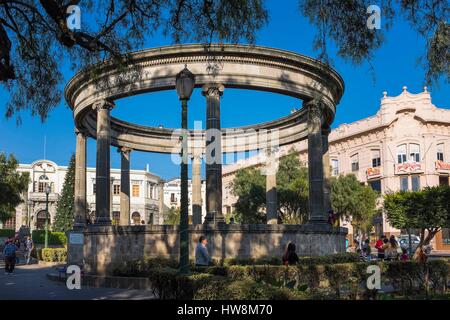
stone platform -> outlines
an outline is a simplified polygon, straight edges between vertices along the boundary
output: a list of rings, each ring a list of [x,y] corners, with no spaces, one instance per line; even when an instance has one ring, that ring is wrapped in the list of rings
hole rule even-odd
[[[266,224],[252,225],[239,225],[219,224],[215,225],[190,225],[190,258],[194,259],[194,252],[200,236],[205,235],[208,240],[208,250],[213,259],[234,258],[252,258],[275,257],[281,258],[288,243],[292,242],[296,245],[298,254],[302,256],[319,256],[337,253],[345,252],[345,239],[347,232],[347,228],[333,228],[327,224],[321,225],[270,225]],[[159,225],[148,225],[146,226],[89,226],[83,230],[83,245],[73,246],[69,245],[69,264],[83,263],[86,271],[101,275],[110,274],[114,268],[121,266],[124,262],[159,256],[178,258],[179,250],[179,226]]]

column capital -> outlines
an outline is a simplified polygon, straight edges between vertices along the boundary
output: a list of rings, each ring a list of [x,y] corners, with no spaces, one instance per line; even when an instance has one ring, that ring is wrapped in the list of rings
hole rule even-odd
[[[216,83],[206,83],[202,88],[202,95],[205,96],[215,96],[219,97],[222,96],[225,88],[222,84]]]
[[[122,147],[118,147],[117,150],[117,152],[123,154],[130,154],[133,149],[128,147],[120,146]]]
[[[98,111],[103,110],[108,110],[108,111],[114,108],[115,104],[114,103],[104,99],[100,100],[99,100],[93,103],[92,108],[98,112]]]
[[[86,129],[82,128],[75,128],[74,133],[75,131],[75,135],[79,135],[80,133],[83,137],[87,137],[87,133]]]

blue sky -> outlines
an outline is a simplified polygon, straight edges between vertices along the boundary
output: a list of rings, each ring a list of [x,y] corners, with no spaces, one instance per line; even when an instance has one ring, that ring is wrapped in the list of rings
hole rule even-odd
[[[404,21],[398,19],[387,35],[386,40],[382,48],[377,51],[372,62],[375,72],[374,81],[368,64],[355,66],[333,55],[334,68],[342,75],[346,85],[344,96],[339,106],[333,127],[343,123],[349,123],[374,114],[378,110],[383,91],[387,91],[391,97],[400,94],[405,84],[412,93],[422,92],[424,84],[424,70],[416,60],[425,53],[424,40]],[[44,157],[44,139],[46,135],[46,158],[60,165],[67,165],[71,154],[75,149],[74,125],[71,111],[63,101],[50,115],[43,125],[38,117],[33,118],[24,112],[21,126],[17,126],[14,119],[6,120],[3,115],[8,94],[0,86],[0,152],[13,153],[21,163],[30,163]],[[314,57],[318,54],[313,51],[312,44],[315,30],[298,12],[296,0],[283,1],[283,6],[277,0],[267,0],[270,17],[270,23],[258,33],[256,44],[289,50]],[[301,101],[276,94],[242,90],[226,89],[222,101],[221,113],[222,127],[241,126],[270,120],[287,115],[292,108],[301,106]],[[180,107],[175,91],[142,95],[118,101],[117,106],[112,112],[113,116],[143,125],[178,127],[180,123]],[[179,176],[179,168],[170,162],[170,155],[133,152],[131,163],[132,169],[144,169],[148,163],[150,170],[166,179]],[[198,88],[194,93],[189,105],[189,126],[192,127],[194,120],[205,120],[205,102]],[[449,108],[450,86],[442,80],[430,89],[434,105],[442,108]],[[171,40],[160,35],[150,38],[148,47],[153,47],[171,44]],[[95,140],[88,139],[88,166],[95,166]],[[111,167],[120,167],[120,157],[112,148],[111,153]],[[74,74],[67,72],[63,75],[68,79]]]

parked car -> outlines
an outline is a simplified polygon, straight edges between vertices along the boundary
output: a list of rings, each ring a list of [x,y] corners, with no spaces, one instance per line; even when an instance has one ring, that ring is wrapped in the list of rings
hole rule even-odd
[[[398,240],[401,247],[402,248],[410,249],[409,248],[409,236],[407,235],[401,235]],[[418,246],[420,242],[420,237],[419,237],[415,235],[411,235],[411,245],[413,252],[415,251]],[[424,251],[426,254],[430,254],[433,249],[432,245],[430,244],[425,246],[424,247]]]

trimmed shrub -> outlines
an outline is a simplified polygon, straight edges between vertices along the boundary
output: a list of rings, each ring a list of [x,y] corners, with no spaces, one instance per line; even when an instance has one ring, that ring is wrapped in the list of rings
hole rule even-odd
[[[339,254],[317,257],[300,257],[299,260],[299,264],[302,265],[324,265],[329,264],[350,263],[354,263],[359,262],[359,255],[354,253],[339,253]]]
[[[67,243],[67,237],[65,233],[63,232],[50,232],[50,230],[48,234],[49,238],[48,239],[49,245],[66,245]],[[32,233],[32,238],[35,244],[44,244],[45,242],[45,230],[33,230]]]
[[[435,294],[439,291],[442,293],[446,292],[450,274],[450,263],[445,260],[431,260],[427,262],[428,270],[428,279]]]
[[[15,234],[15,230],[11,229],[0,229],[0,237],[6,237],[4,238],[13,237]]]
[[[46,262],[66,262],[67,260],[67,249],[65,248],[43,248],[38,251],[38,254],[39,260]]]

